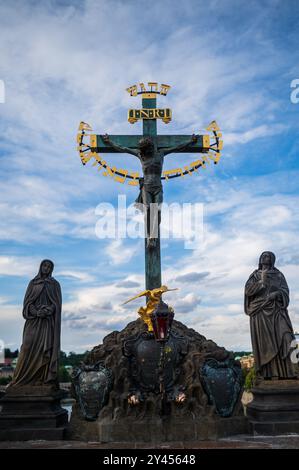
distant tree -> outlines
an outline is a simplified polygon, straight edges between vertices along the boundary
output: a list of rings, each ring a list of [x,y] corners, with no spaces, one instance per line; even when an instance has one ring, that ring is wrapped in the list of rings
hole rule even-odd
[[[82,362],[83,361],[86,354],[86,352],[84,353],[78,354],[74,352],[69,352],[69,353],[66,359],[66,365],[70,365],[74,367],[77,366],[79,366],[80,362]]]
[[[60,351],[60,356],[59,361],[60,365],[66,365],[66,361],[67,355],[64,351]]]
[[[63,366],[73,366],[73,367],[77,366],[83,361],[85,356],[87,353],[88,352],[78,354],[72,351],[68,353],[68,354],[63,351],[60,351],[60,365]]]
[[[79,366],[80,362],[84,361],[85,355],[86,357],[87,352],[78,354],[72,351],[67,354],[66,352],[62,351],[60,353],[60,365],[63,366],[69,365],[73,367]]]
[[[19,350],[18,349],[14,351],[12,351],[8,348],[5,348],[4,352],[5,356],[5,358],[9,358],[14,359],[12,358],[17,358],[19,354]]]
[[[69,382],[71,381],[71,377],[70,377],[69,373],[65,367],[60,365],[59,369],[58,378],[59,382],[65,382],[63,383]]]
[[[247,356],[253,353],[250,351],[251,352],[245,351],[235,351],[233,352],[234,356],[234,357],[238,357],[238,356],[240,357]]]

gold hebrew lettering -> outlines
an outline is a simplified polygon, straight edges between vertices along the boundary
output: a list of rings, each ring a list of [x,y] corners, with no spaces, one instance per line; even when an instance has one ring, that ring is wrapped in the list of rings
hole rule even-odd
[[[139,84],[141,91],[141,92],[145,93],[146,91],[146,89],[144,83],[139,83]]]
[[[151,88],[151,92],[152,91],[158,91],[158,83],[156,82],[148,82],[148,86]],[[154,87],[154,90],[153,89]]]
[[[93,156],[95,159],[97,163],[101,163],[102,161],[101,157],[96,153],[94,153]]]
[[[114,175],[115,170],[116,172],[116,167],[111,168],[107,165],[105,169],[105,173],[104,171],[103,176],[111,176],[113,179]]]
[[[89,124],[82,121],[81,121],[79,126],[79,130],[93,131],[92,130],[92,129],[90,125]]]
[[[179,173],[180,173],[182,177],[183,175],[184,177],[182,168],[176,168],[178,169],[167,170],[163,171],[163,176],[165,176],[165,179],[168,180],[168,176]]]
[[[220,159],[221,155],[220,151],[219,153],[218,151],[215,155],[215,157],[214,162],[218,163]]]
[[[82,152],[80,152],[80,156],[83,164],[85,164],[89,162],[89,161],[92,157],[93,156],[91,152],[90,152],[87,154],[86,154]]]
[[[193,170],[194,167],[194,171],[198,171],[198,168],[196,168],[202,165],[202,160],[197,160],[193,162],[190,165],[190,166]]]
[[[160,87],[160,94],[166,96],[168,92],[171,87],[171,86],[165,84],[161,84]]]
[[[206,161],[204,157],[203,159],[199,160],[201,161],[201,165],[203,169],[206,169]]]
[[[117,175],[114,176],[114,179],[116,182],[123,183],[125,182],[128,172],[128,170],[120,169],[116,170],[124,175],[123,176]]]
[[[100,156],[101,155],[96,154],[94,157],[98,164],[98,171],[102,171],[100,170],[104,169],[104,166],[103,166],[106,162],[103,160],[102,159]]]
[[[133,85],[133,86],[127,88],[126,91],[132,96],[137,96],[138,92],[137,85]]]
[[[218,131],[220,130],[218,126],[216,121],[214,121],[216,120],[212,121],[206,129],[208,131]]]
[[[138,186],[139,184],[139,183],[138,179],[140,175],[139,176],[139,172],[130,172],[129,175],[135,179],[131,180],[131,178],[128,183],[129,185]]]
[[[191,168],[190,169],[191,165],[187,165],[182,168],[184,168],[184,172],[188,172],[189,175],[193,175],[192,174],[191,170],[190,172]]]
[[[210,160],[214,162],[215,160],[215,155],[212,153],[208,153],[204,158],[208,164],[209,162],[210,164]]]
[[[207,157],[211,159],[214,163],[218,163],[220,159],[221,154],[218,152],[211,154],[207,154]]]

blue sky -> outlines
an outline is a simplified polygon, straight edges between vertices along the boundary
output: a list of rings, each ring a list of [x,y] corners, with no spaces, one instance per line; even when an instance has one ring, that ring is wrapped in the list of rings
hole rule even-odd
[[[136,199],[138,189],[116,183],[102,176],[91,166],[82,167],[76,149],[75,137],[80,120],[88,122],[97,133],[141,134],[141,124],[130,125],[126,120],[127,108],[140,106],[139,100],[128,95],[124,88],[139,82],[155,81],[170,84],[172,88],[166,98],[160,98],[159,105],[172,108],[174,120],[167,126],[159,122],[159,133],[177,133],[192,134],[215,118],[223,131],[224,148],[221,163],[187,179],[177,179],[164,185],[165,202],[196,202],[204,204],[204,242],[194,250],[186,250],[182,241],[162,240],[163,283],[180,289],[164,297],[175,308],[176,318],[230,349],[250,349],[249,322],[243,311],[243,287],[263,250],[273,250],[277,256],[277,266],[286,276],[291,292],[290,314],[295,329],[299,330],[299,303],[298,280],[299,257],[298,160],[298,124],[299,106],[290,102],[291,81],[299,77],[298,57],[299,3],[291,0],[252,1],[234,0],[187,1],[40,1],[0,2],[2,23],[0,33],[0,79],[6,83],[6,102],[0,105],[1,158],[0,175],[1,195],[0,250],[0,338],[12,349],[20,346],[23,325],[22,302],[27,283],[36,273],[41,258],[52,258],[55,264],[54,276],[60,281],[63,291],[62,349],[83,351],[100,343],[104,335],[114,329],[120,329],[137,316],[136,312],[141,302],[122,307],[120,303],[144,289],[143,241],[129,240],[100,240],[95,236],[96,206],[104,201],[116,205],[118,194],[125,194],[130,204]],[[139,167],[130,157],[109,155],[106,160],[131,168]],[[164,168],[173,167],[183,156],[168,156]],[[183,162],[194,161],[194,156],[185,154]]]

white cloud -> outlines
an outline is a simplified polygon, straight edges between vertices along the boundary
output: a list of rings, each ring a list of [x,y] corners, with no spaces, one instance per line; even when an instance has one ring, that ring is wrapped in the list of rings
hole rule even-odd
[[[290,315],[295,329],[299,330],[299,299],[296,294],[299,262],[294,256],[294,248],[299,245],[298,227],[299,217],[295,196],[285,193],[271,194],[271,187],[277,183],[273,174],[266,180],[262,176],[262,183],[255,179],[256,194],[251,193],[251,180],[239,182],[240,190],[235,186],[231,187],[231,181],[222,182],[218,192],[213,192],[214,180],[207,181],[206,194],[210,195],[205,205],[205,243],[200,249],[193,251],[182,251],[177,259],[170,256],[171,262],[163,265],[163,282],[171,287],[179,287],[178,291],[168,293],[164,300],[174,307],[177,319],[196,329],[208,337],[229,348],[250,349],[250,339],[248,319],[243,312],[243,291],[245,282],[252,271],[256,268],[259,254],[268,248],[277,254],[277,267],[283,271],[290,286],[291,294]],[[105,276],[101,278],[101,286],[68,288],[70,300],[66,301],[63,308],[67,317],[63,325],[63,344],[70,344],[80,331],[85,344],[93,341],[100,342],[102,337],[114,328],[121,329],[127,322],[137,318],[138,307],[144,304],[144,298],[122,307],[123,302],[143,289],[144,282],[143,275],[132,274],[128,276],[119,274],[114,282],[105,283]],[[108,244],[107,253],[112,263],[109,270],[124,263],[130,264],[133,254],[139,253],[139,259],[143,259],[143,240],[137,248],[125,239]],[[28,276],[29,271],[36,273],[36,263],[23,258],[0,257],[0,269],[5,274],[18,272]],[[59,271],[60,276],[72,276],[79,280],[96,283],[96,277],[87,271],[71,269]],[[174,242],[171,241],[163,256],[162,262],[166,258]],[[222,201],[222,193],[227,194],[228,203]],[[81,339],[77,345],[70,349],[81,349]],[[207,273],[199,279],[194,276],[202,273]],[[130,268],[134,273],[135,269],[131,264]],[[122,281],[127,283],[122,286]]]
[[[24,256],[25,257],[5,256],[0,256],[0,276],[28,276],[28,273],[32,273],[36,271],[38,263],[36,259],[29,258]]]
[[[58,271],[57,274],[58,278],[60,276],[77,280],[85,282],[89,282],[94,280],[95,278],[88,273],[86,272],[75,271],[71,270],[66,270],[68,271]]]
[[[173,122],[166,128],[159,124],[160,133],[192,133],[216,118],[223,130],[225,145],[223,163],[190,180],[169,185],[164,192],[168,199],[205,202],[205,242],[199,250],[175,253],[176,241],[163,242],[163,281],[173,283],[178,274],[186,276],[207,271],[210,275],[189,284],[179,280],[175,283],[181,290],[166,297],[177,310],[177,317],[197,327],[199,331],[229,347],[249,345],[248,321],[242,311],[243,284],[255,266],[259,252],[271,248],[281,258],[293,295],[290,312],[298,326],[297,272],[299,262],[290,259],[290,253],[298,249],[298,200],[291,193],[299,177],[292,172],[244,182],[242,162],[247,157],[245,145],[266,138],[285,137],[287,129],[296,129],[297,119],[283,113],[280,99],[271,95],[286,69],[292,71],[293,58],[292,47],[282,53],[267,30],[270,1],[262,6],[257,2],[244,3],[244,21],[241,25],[233,2],[152,2],[150,15],[140,15],[140,9],[149,7],[147,3],[103,1],[89,1],[63,6],[50,2],[35,3],[20,1],[1,5],[1,16],[6,20],[0,31],[1,78],[6,83],[6,103],[1,105],[1,157],[4,163],[1,168],[0,238],[9,244],[8,256],[0,256],[0,273],[4,276],[30,276],[35,274],[39,261],[38,253],[54,249],[59,238],[63,249],[63,267],[60,261],[58,274],[67,278],[69,299],[63,306],[68,315],[63,328],[63,345],[67,350],[86,348],[98,343],[109,329],[125,324],[128,318],[135,318],[140,301],[125,307],[119,306],[127,297],[127,290],[134,295],[143,285],[143,241],[132,243],[125,240],[102,241],[94,248],[96,215],[93,209],[102,201],[116,202],[118,192],[127,194],[131,202],[137,195],[137,189],[118,185],[88,166],[83,168],[76,153],[75,135],[80,120],[88,121],[98,133],[141,133],[141,124],[130,127],[126,120],[127,109],[141,104],[125,93],[125,87],[141,80],[155,80],[173,85],[169,95],[158,102],[173,109]],[[2,305],[0,331],[11,345],[15,342],[23,324],[19,307]],[[138,163],[129,157],[108,155],[106,159],[120,167],[138,168]],[[181,156],[172,156],[165,166],[177,165]],[[267,154],[270,168],[277,163]],[[78,281],[92,285],[78,288]],[[92,250],[95,255],[80,259]],[[73,239],[68,247],[65,237]],[[82,241],[81,248],[73,243]]]
[[[280,134],[285,131],[288,130],[288,126],[282,124],[278,124],[264,125],[265,124],[258,126],[242,132],[232,132],[234,133],[225,132],[223,138],[225,142],[225,146],[227,145],[240,144],[245,144],[253,140],[254,140],[271,136],[278,134]]]
[[[142,250],[143,245],[143,241],[139,241],[133,245],[126,246],[126,245],[123,239],[117,239],[109,242],[106,248],[106,253],[109,257],[113,265],[119,265],[129,263],[132,258],[138,250]]]

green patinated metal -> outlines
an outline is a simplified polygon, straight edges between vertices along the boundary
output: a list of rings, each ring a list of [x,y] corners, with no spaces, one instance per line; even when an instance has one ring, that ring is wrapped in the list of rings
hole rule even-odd
[[[157,242],[154,248],[148,248],[146,238],[145,241],[145,279],[146,289],[153,289],[162,286],[161,261],[160,238],[160,225],[158,231],[158,237]],[[145,119],[147,120],[143,120],[143,135],[155,137],[157,136],[157,119],[150,120]],[[146,109],[156,108],[156,98],[152,99],[148,99],[142,98],[142,107]]]
[[[150,125],[151,121],[156,121],[154,120],[143,120],[143,135],[150,135],[156,139],[158,149],[159,147],[164,149],[182,144],[187,141],[190,135],[155,135],[149,133],[147,129]],[[119,145],[133,149],[137,149],[139,140],[142,138],[142,135],[117,135],[109,134],[110,138],[118,145]],[[209,149],[203,147],[203,136],[199,136],[197,142],[192,144],[188,147],[188,153],[207,153]],[[100,153],[113,153],[113,149],[108,145],[103,142],[101,135],[97,135],[97,144],[96,151]],[[186,150],[179,150],[175,153],[186,153]]]

